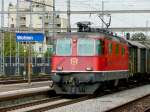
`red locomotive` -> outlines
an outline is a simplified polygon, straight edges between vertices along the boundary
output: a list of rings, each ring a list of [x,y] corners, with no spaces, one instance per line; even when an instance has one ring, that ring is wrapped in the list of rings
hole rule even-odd
[[[93,29],[89,29],[87,30],[91,32],[81,32],[84,29],[80,28],[80,32],[67,34],[63,34],[57,35],[57,38],[55,44],[55,53],[52,58],[52,62],[51,67],[52,73],[51,77],[54,83],[54,88],[57,94],[93,94],[99,87],[103,82],[108,81],[113,81],[116,85],[119,79],[124,79],[129,77],[128,68],[129,63],[128,65],[129,54],[128,45],[127,41],[122,38],[115,36],[111,33],[105,30],[95,29],[99,31],[92,31]]]

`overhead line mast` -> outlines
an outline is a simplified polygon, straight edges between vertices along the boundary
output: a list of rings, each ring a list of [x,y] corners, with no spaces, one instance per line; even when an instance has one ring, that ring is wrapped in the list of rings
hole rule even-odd
[[[0,63],[1,66],[0,67],[1,69],[0,70],[1,74],[0,75],[4,75],[5,71],[4,62],[4,0],[1,0],[1,5],[2,3],[1,9],[2,13],[1,14],[1,37],[0,48],[1,46],[0,51],[1,49],[0,54],[1,58],[0,61],[1,65]]]
[[[67,26],[67,32],[71,32],[71,28],[70,17],[71,14],[70,9],[70,0],[67,0],[67,17],[68,21]]]

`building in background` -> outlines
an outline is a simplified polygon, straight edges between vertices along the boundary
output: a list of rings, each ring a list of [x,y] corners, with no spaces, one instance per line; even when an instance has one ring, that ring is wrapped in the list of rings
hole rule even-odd
[[[13,5],[12,3],[9,4],[8,11],[12,12],[10,11],[16,12],[16,13],[9,13],[8,16],[8,24],[9,28],[16,29],[18,26],[19,31],[26,32],[31,32],[29,31],[36,32],[41,32],[45,33],[45,37],[50,37],[52,37],[53,33],[53,12],[52,14],[53,9],[54,8],[50,7],[35,3],[32,3],[32,7],[30,7],[30,2],[28,2],[25,0],[19,0],[19,4],[18,11],[17,8],[17,4]],[[57,28],[66,28],[67,26],[67,20],[66,18],[62,18],[61,16],[56,14],[55,17],[55,23],[54,27]],[[36,50],[34,51],[40,54],[43,53],[45,53],[47,50],[46,40],[50,40],[52,39],[47,39],[45,38],[45,39],[44,43],[37,43],[33,45],[33,49]],[[53,0],[34,0],[36,1],[45,4],[53,6]],[[30,15],[30,11],[35,12],[47,12],[43,14],[34,14]],[[57,33],[58,32],[66,32],[66,30],[65,30],[58,29],[54,31]],[[20,13],[18,14],[17,15],[17,11],[20,12],[28,12],[28,14],[22,13],[21,15]],[[18,17],[16,16],[18,15]],[[31,17],[31,21],[30,19]],[[30,29],[31,27],[31,31]]]

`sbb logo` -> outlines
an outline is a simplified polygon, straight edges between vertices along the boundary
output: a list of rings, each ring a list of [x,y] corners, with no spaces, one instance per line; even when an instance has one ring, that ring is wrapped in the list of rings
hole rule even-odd
[[[78,64],[78,59],[76,58],[71,58],[71,64],[74,65]]]

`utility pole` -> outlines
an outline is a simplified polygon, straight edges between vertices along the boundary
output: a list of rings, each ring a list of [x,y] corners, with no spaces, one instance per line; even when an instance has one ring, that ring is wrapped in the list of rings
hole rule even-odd
[[[12,67],[12,53],[11,49],[12,51],[11,46],[11,39],[12,33],[10,23],[9,24],[10,13],[8,13],[8,28],[10,28],[9,40],[10,46],[9,45],[10,48],[9,53],[10,51],[10,56],[9,54],[10,62],[9,60],[10,65],[8,66]],[[12,71],[12,69],[10,69],[10,74]],[[8,10],[9,11],[10,11],[9,7]]]
[[[16,67],[17,71],[16,69],[16,75],[20,75],[20,67],[19,54],[19,43],[16,43]],[[20,21],[19,16],[20,16],[19,13],[19,0],[17,0],[17,4],[16,15],[16,23],[17,21],[16,26],[17,32],[19,32]]]
[[[104,18],[104,1],[102,0],[102,20],[105,21]],[[102,28],[104,28],[104,23],[102,21]]]
[[[45,69],[44,64],[45,60],[44,53],[44,40],[42,43],[42,61],[41,59],[42,62],[42,66],[43,64],[41,72],[44,73]],[[44,35],[45,33],[45,14],[43,13],[42,17],[43,15],[42,20],[42,31]],[[44,13],[46,9],[45,5],[42,5],[42,10]],[[44,1],[45,3],[45,0]]]
[[[53,39],[52,39],[54,43],[55,31],[55,0],[53,0]]]
[[[67,0],[67,17],[68,21],[67,28],[67,32],[71,32],[71,29],[70,18],[71,13],[70,10],[71,12],[70,7],[70,0]]]
[[[146,20],[146,35],[148,38],[148,26],[149,22],[150,21]]]
[[[53,6],[52,5],[49,5],[41,2],[37,2],[33,0],[26,0],[27,2],[30,2],[30,6],[31,6],[31,3],[35,3],[36,4],[42,5],[44,7],[44,6],[52,7],[53,8],[53,39],[55,34],[55,0],[53,0]],[[43,33],[45,33],[45,30],[44,30],[44,19],[42,20],[42,29],[43,29]],[[31,78],[29,74],[32,74],[30,73],[30,68],[28,67],[29,71],[28,71],[28,77]],[[42,13],[43,15],[42,14],[43,18],[45,18],[45,13]],[[31,82],[31,79],[27,81],[30,83]],[[28,63],[30,63],[28,59]],[[46,10],[43,8],[43,10]],[[32,14],[33,12],[30,12]],[[30,23],[32,22],[30,21]],[[31,49],[31,47],[30,48]],[[31,7],[30,7],[31,8]],[[31,10],[30,10],[31,11]],[[45,12],[45,11],[44,11]],[[43,44],[42,44],[43,45]],[[30,46],[30,45],[29,46]],[[30,52],[31,52],[31,51]],[[44,57],[43,57],[44,58]]]
[[[1,29],[2,27],[1,36],[1,44],[0,48],[1,46],[1,52],[0,50],[1,54],[1,75],[4,75],[5,73],[5,69],[4,65],[5,67],[4,62],[4,13],[2,13],[1,16]],[[1,5],[3,5],[1,7],[1,11],[4,12],[4,0],[0,0],[2,1]]]
[[[29,41],[28,51],[29,49],[28,54],[28,83],[30,87],[31,84],[31,66],[32,68],[31,59],[31,43]],[[31,34],[32,31],[32,2],[30,2],[30,23],[29,28]]]
[[[11,40],[12,32],[10,32],[9,37],[10,41],[9,39],[10,45],[10,52],[9,50],[10,54],[10,68],[12,66],[11,53],[12,55],[11,50]],[[10,69],[10,70],[11,70],[12,69]]]

